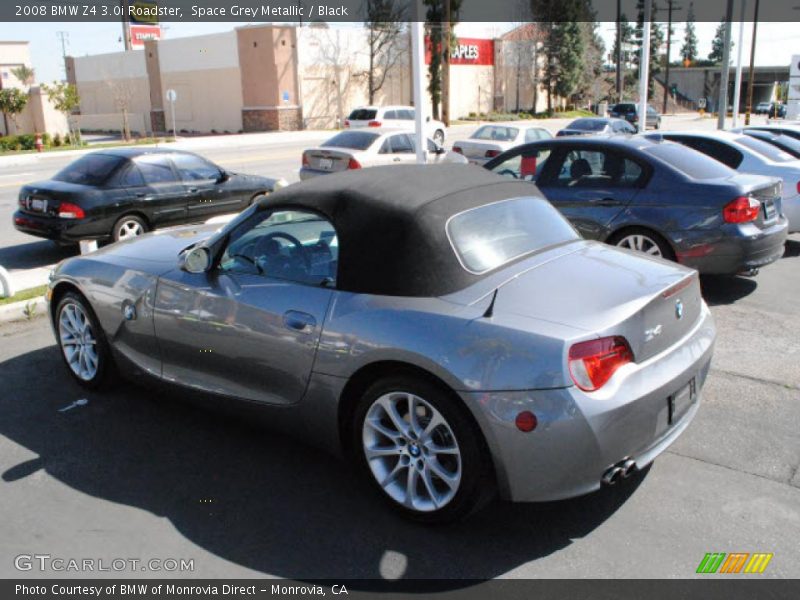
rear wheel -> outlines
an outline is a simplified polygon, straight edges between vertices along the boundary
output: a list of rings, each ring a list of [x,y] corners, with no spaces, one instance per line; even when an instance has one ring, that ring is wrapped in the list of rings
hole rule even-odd
[[[120,218],[114,226],[112,236],[115,242],[133,238],[142,235],[148,231],[147,225],[143,219],[135,215],[127,215]]]
[[[58,336],[58,341],[64,361],[71,374],[82,386],[93,389],[99,387],[107,381],[109,373],[113,370],[113,366],[109,347],[98,321],[87,301],[80,295],[74,292],[67,292],[58,303],[55,313],[55,324]]]
[[[655,232],[644,228],[631,228],[620,232],[616,234],[609,239],[608,243],[615,246],[670,260],[675,260],[674,252],[670,246],[662,236]]]
[[[398,376],[382,380],[372,385],[363,396],[355,412],[353,446],[369,479],[394,508],[412,519],[432,523],[454,521],[475,512],[491,497],[494,486],[488,454],[479,444],[480,435],[465,414],[465,408],[439,387],[423,380],[404,376]]]
[[[437,145],[442,146],[444,145],[445,137],[445,133],[441,130],[436,130],[433,136],[433,140]]]

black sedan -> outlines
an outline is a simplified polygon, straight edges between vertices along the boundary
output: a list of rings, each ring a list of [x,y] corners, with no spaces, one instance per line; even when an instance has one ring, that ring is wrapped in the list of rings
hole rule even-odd
[[[674,143],[629,136],[595,136],[562,138],[520,146],[493,159],[484,167],[499,174],[534,182],[547,199],[566,216],[584,237],[679,262],[705,273],[725,274],[754,273],[761,267],[781,258],[789,223],[781,211],[780,196],[781,182],[778,178],[740,174],[703,154]]]
[[[623,134],[627,133],[631,134],[636,133],[636,128],[625,120],[617,118],[595,117],[586,117],[574,120],[568,125],[557,133],[558,137],[575,135],[608,134],[620,133]]]
[[[285,184],[283,180],[231,173],[195,154],[175,150],[119,148],[89,153],[76,160],[49,180],[32,183],[21,187],[18,200],[19,208],[13,215],[14,226],[19,231],[65,244],[86,240],[121,240],[139,235],[157,227],[204,221],[212,216],[240,211],[262,196]]]

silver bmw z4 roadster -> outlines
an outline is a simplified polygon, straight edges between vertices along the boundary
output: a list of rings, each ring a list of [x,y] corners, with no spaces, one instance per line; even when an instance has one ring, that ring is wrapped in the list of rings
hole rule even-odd
[[[695,415],[713,351],[716,331],[695,272],[670,262],[584,240],[530,183],[512,181],[479,168],[444,166],[379,167],[318,178],[281,189],[241,213],[221,229],[205,226],[158,231],[62,262],[53,273],[48,293],[53,328],[68,370],[81,384],[97,389],[122,376],[189,388],[223,406],[242,399],[269,413],[269,425],[345,456],[359,467],[390,504],[409,517],[432,523],[463,518],[483,506],[495,493],[511,501],[549,501],[585,494],[646,467],[684,431]]]

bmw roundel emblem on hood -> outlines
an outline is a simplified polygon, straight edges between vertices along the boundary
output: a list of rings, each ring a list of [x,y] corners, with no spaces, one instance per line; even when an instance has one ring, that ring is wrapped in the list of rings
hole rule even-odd
[[[675,315],[678,320],[682,319],[684,311],[684,308],[683,304],[681,300],[677,300],[675,306]]]

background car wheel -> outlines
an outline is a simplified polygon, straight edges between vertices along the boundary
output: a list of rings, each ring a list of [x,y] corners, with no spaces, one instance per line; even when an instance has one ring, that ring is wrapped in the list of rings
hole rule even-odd
[[[440,146],[444,146],[445,137],[445,133],[441,130],[436,130],[433,136],[433,141]]]
[[[637,251],[652,256],[661,257],[670,260],[675,260],[675,256],[671,247],[665,239],[656,232],[643,228],[631,228],[619,232],[610,238],[608,243],[619,247]]]
[[[102,330],[88,302],[79,294],[69,291],[60,299],[55,312],[55,326],[62,357],[70,373],[82,386],[92,389],[98,388],[108,381],[108,375],[114,370],[109,347]]]
[[[396,510],[415,520],[431,523],[449,522],[463,518],[481,508],[494,494],[494,480],[489,455],[480,432],[467,416],[465,408],[445,390],[425,380],[412,377],[398,376],[379,381],[371,386],[362,397],[355,412],[353,447],[368,478]]]
[[[143,219],[135,215],[127,215],[120,218],[115,225],[113,229],[112,236],[115,242],[140,236],[148,231],[147,225]]]

